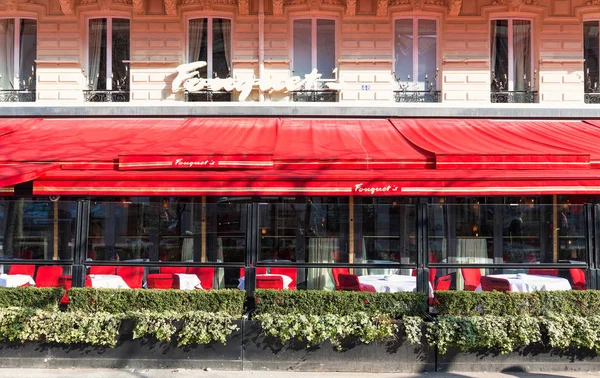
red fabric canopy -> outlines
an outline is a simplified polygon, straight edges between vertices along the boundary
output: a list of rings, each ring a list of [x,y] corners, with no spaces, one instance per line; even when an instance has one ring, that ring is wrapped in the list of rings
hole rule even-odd
[[[600,158],[600,126],[593,122],[577,121],[570,122],[419,119],[370,120],[300,119],[56,119],[0,120],[0,187],[6,187],[34,179],[34,194],[113,195],[293,195],[429,196],[433,195],[600,194],[600,171],[595,165]]]
[[[600,151],[592,141],[600,140],[600,129],[583,121],[569,121],[559,122],[545,121],[497,120],[414,119],[391,119],[397,130],[416,146],[435,155],[436,169],[590,169],[592,157],[600,159]]]

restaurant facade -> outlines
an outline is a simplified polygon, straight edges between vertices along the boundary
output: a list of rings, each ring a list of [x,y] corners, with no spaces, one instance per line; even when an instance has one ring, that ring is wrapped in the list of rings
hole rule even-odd
[[[265,276],[280,276],[280,289],[336,290],[339,273],[357,277],[361,290],[389,291],[488,290],[480,276],[503,274],[521,275],[511,291],[597,288],[600,221],[600,125],[598,109],[600,5],[593,1],[328,0],[286,1],[65,0],[28,2],[8,0],[0,5],[0,253],[5,274],[15,265],[62,266],[60,285],[107,287],[245,288],[250,296]],[[92,277],[104,267],[129,268],[126,279],[110,283]],[[182,269],[198,278],[190,284],[163,276],[168,268]],[[554,277],[539,284],[535,276]]]

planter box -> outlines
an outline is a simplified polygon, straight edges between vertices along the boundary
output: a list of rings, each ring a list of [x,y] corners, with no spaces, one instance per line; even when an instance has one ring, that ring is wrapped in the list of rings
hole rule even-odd
[[[399,334],[397,340],[383,343],[365,344],[361,343],[357,340],[346,340],[343,344],[343,350],[339,351],[328,342],[316,347],[307,348],[306,342],[293,341],[283,344],[275,337],[265,337],[258,322],[252,321],[246,321],[243,338],[244,342],[244,353],[243,366],[244,370],[282,370],[315,371],[377,372],[416,372],[435,371],[435,356],[432,349],[425,346],[419,346],[411,345],[403,339],[404,334]]]
[[[31,342],[21,343],[0,343],[0,368],[141,368],[177,368],[200,369],[208,367],[215,370],[242,370],[242,321],[235,322],[241,330],[235,331],[228,339],[226,345],[215,342],[205,345],[198,345],[183,347],[178,347],[176,341],[168,342],[160,342],[153,338],[132,339],[132,323],[124,320],[120,332],[119,340],[115,348],[84,345],[61,345]]]
[[[437,361],[437,370],[445,372],[476,372],[487,371],[491,372],[510,371],[530,372],[575,371],[600,371],[600,357],[592,351],[584,349],[560,350],[538,345],[532,345],[504,355],[490,351],[464,353],[455,348],[450,348],[446,354],[438,354]]]

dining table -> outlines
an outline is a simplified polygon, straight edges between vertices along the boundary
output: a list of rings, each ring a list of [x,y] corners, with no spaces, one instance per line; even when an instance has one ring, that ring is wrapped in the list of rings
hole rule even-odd
[[[89,276],[91,280],[91,284],[93,288],[100,288],[123,289],[128,289],[130,288],[121,276],[108,274],[93,274]]]
[[[256,277],[264,277],[268,276],[270,277],[277,276],[282,278],[283,282],[283,289],[289,289],[289,286],[292,282],[292,278],[286,275],[276,274],[256,274]],[[245,277],[240,277],[239,280],[238,289],[243,290],[245,289]]]
[[[179,282],[179,289],[184,290],[194,290],[196,289],[203,290],[203,287],[201,285],[201,281],[196,274],[188,274],[178,273],[174,275],[178,276],[177,282]]]
[[[362,285],[371,285],[378,292],[385,292],[389,293],[400,292],[414,292],[417,288],[417,280],[416,276],[402,275],[392,274],[394,275],[368,275],[358,276],[359,283]],[[431,296],[433,293],[433,289],[430,283],[428,289]]]
[[[35,286],[35,282],[33,278],[29,275],[17,274],[11,274],[13,275],[5,274],[0,274],[0,287],[12,287],[31,286]]]
[[[571,290],[572,288],[568,279],[560,277],[545,275],[536,275],[521,273],[517,273],[515,274],[507,274],[489,275],[488,277],[504,279],[508,281],[512,292],[550,291]],[[475,291],[480,292],[483,290],[480,284]]]

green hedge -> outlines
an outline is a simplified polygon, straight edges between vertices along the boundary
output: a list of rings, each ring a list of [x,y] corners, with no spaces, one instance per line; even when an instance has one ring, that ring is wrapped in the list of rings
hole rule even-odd
[[[147,290],[111,289],[72,288],[68,293],[70,301],[68,307],[69,311],[98,312],[105,312],[114,314],[135,311],[172,311],[181,313],[190,311],[219,312],[228,314],[239,319],[244,313],[245,292],[240,290],[211,290],[207,291],[199,290]]]
[[[441,315],[466,316],[490,315],[497,316],[516,316],[520,315],[537,316],[543,316],[553,313],[580,317],[600,316],[600,291],[590,290],[586,291],[540,291],[529,293],[512,293],[486,292],[480,293],[464,291],[450,291],[436,292],[436,312]]]
[[[0,288],[0,308],[17,307],[40,309],[50,309],[57,308],[59,301],[64,294],[64,290],[61,288],[46,288],[25,287],[21,288]]]
[[[281,291],[257,289],[255,293],[256,301],[256,314],[294,314],[319,315],[333,314],[340,315],[351,315],[358,312],[362,312],[370,314],[381,313],[386,314],[392,318],[398,319],[407,316],[424,316],[427,311],[427,295],[423,293],[406,292],[390,293],[355,292],[345,291]]]

